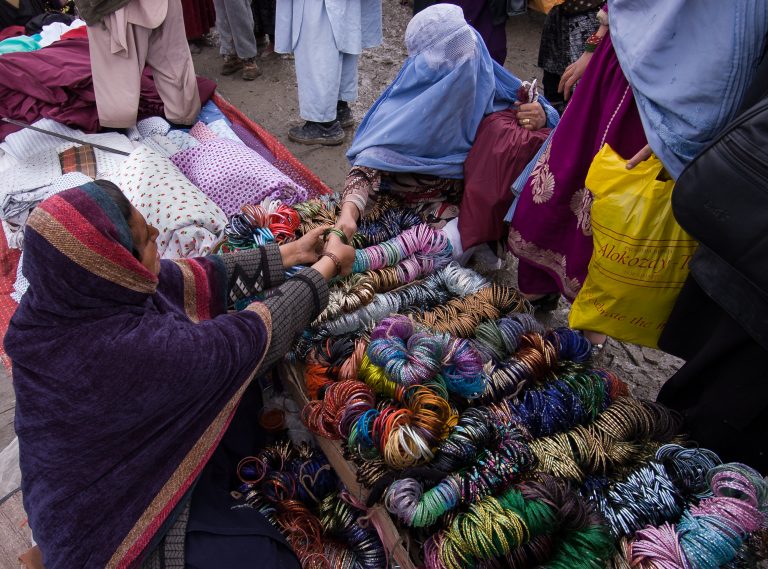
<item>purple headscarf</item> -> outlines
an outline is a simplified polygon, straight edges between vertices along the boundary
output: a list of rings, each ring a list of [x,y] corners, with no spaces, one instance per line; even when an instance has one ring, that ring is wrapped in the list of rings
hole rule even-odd
[[[24,502],[33,534],[42,551],[46,569],[85,567],[132,567],[137,566],[167,525],[217,445],[269,345],[270,317],[264,305],[255,304],[238,314],[225,314],[225,268],[216,257],[161,262],[159,279],[133,257],[130,229],[113,201],[94,183],[51,196],[32,212],[26,230],[24,273],[31,284],[12,320],[4,344],[13,362],[13,377],[17,400],[16,430],[19,438]]]

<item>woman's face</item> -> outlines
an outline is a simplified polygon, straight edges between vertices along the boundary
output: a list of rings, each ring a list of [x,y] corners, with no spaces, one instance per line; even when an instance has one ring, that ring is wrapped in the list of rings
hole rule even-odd
[[[132,207],[129,221],[129,225],[136,255],[141,263],[151,272],[157,276],[160,272],[160,257],[156,242],[159,232],[157,229],[147,223],[145,219],[138,210]]]

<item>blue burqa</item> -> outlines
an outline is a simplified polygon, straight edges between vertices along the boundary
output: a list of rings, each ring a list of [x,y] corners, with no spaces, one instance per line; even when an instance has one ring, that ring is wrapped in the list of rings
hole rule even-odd
[[[347,156],[353,165],[366,166],[390,172],[404,172],[434,175],[445,178],[463,179],[463,164],[474,141],[479,124],[486,114],[508,108],[515,100],[521,81],[492,60],[480,35],[466,23],[460,6],[441,4],[430,7],[416,15],[407,26],[405,41],[409,56],[396,78],[369,110],[359,127]],[[546,113],[549,127],[555,126],[560,117],[544,98],[539,97]]]
[[[614,49],[623,71],[632,88],[649,144],[673,177],[677,178],[685,167],[727,124],[735,115],[763,54],[768,26],[768,3],[764,0],[608,0],[610,29]]]

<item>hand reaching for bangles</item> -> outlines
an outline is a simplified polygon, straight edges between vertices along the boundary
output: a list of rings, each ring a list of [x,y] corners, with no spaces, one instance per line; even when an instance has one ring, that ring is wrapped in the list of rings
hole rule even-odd
[[[357,207],[351,203],[347,203],[342,205],[341,211],[336,221],[335,227],[343,232],[350,240],[357,230],[357,225],[355,215],[357,212]]]
[[[355,260],[355,249],[348,245],[344,244],[338,236],[331,234],[327,239],[325,247],[321,256],[321,261],[323,256],[329,257],[334,263],[336,276],[345,276],[350,274]]]
[[[288,268],[297,265],[307,265],[317,261],[324,247],[323,231],[328,227],[322,226],[313,229],[295,241],[281,245],[280,250],[282,257],[284,267]]]

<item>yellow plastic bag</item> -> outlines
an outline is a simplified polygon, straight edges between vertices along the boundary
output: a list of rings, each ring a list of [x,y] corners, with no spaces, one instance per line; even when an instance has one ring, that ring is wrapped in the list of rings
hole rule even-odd
[[[664,167],[655,156],[641,163],[631,170],[626,170],[626,161],[607,144],[597,154],[587,175],[586,186],[594,195],[591,212],[594,248],[586,280],[571,309],[568,323],[572,328],[600,332],[620,340],[655,347],[681,288],[689,272],[689,262],[698,244],[674,221],[670,198],[675,181],[657,181]]]

